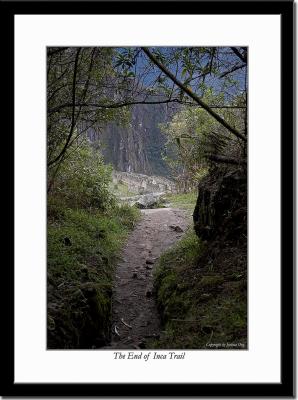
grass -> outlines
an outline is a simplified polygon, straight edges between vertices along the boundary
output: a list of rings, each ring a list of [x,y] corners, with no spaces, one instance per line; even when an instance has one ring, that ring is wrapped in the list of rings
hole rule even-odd
[[[133,227],[139,215],[139,211],[133,207],[123,206],[115,206],[104,213],[94,210],[72,209],[53,201],[49,201],[48,208],[48,348],[88,348],[102,346],[109,340],[110,331],[111,303],[112,285],[114,274],[114,269],[118,254],[128,233]]]
[[[171,194],[167,194],[165,197],[166,202],[171,203],[169,204],[173,207],[180,208],[191,212],[194,210],[197,198],[197,193],[195,192],[188,192],[190,193]]]
[[[246,266],[236,249],[226,248],[210,263],[205,255],[210,253],[206,243],[202,244],[193,231],[189,230],[181,240],[161,257],[155,273],[155,289],[158,305],[162,319],[163,330],[159,339],[152,342],[150,347],[169,349],[208,349],[215,345],[219,348],[227,348],[227,346],[237,346],[235,348],[246,348],[246,311],[247,307],[246,300],[246,274],[244,270]]]

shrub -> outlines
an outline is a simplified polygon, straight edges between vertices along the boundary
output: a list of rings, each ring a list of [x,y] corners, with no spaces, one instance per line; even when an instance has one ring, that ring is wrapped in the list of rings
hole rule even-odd
[[[93,207],[98,209],[105,210],[111,207],[115,204],[115,199],[109,188],[111,180],[112,167],[104,164],[103,159],[99,152],[93,149],[87,142],[73,153],[69,153],[63,162],[56,177],[52,191],[50,195],[61,198],[68,207],[77,208],[84,208]],[[49,173],[49,179],[51,179],[51,170]]]

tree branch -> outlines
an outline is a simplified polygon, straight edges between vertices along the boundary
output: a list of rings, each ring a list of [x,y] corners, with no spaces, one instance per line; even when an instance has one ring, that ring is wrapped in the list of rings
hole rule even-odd
[[[231,48],[235,55],[237,55],[240,60],[244,63],[247,64],[247,59],[246,55],[241,53],[236,47],[231,47]]]
[[[198,105],[192,102],[182,101],[176,98],[174,99],[163,100],[155,101],[135,101],[110,104],[86,103],[76,103],[74,107],[90,107],[106,109],[120,108],[126,106],[145,104],[152,104],[150,105],[159,104],[176,103],[190,105]],[[51,109],[47,109],[49,114],[53,114],[60,111],[65,108],[69,108],[74,105],[71,103],[65,103],[63,104]],[[213,105],[208,108],[215,109],[245,109],[245,106],[235,106]]]
[[[236,66],[227,71],[226,71],[219,76],[219,78],[222,78],[226,76],[231,73],[243,68],[244,67],[246,67],[246,64],[242,64],[237,66]]]
[[[76,102],[75,107],[92,107],[106,109],[111,109],[118,108],[126,106],[142,104],[162,104],[174,102],[179,102],[179,99],[167,99],[169,100],[151,101],[130,101],[119,103],[108,104],[86,103],[77,103]],[[66,103],[49,110],[48,109],[48,113],[51,114],[58,112],[64,108],[68,108],[73,106],[73,104],[71,103]]]

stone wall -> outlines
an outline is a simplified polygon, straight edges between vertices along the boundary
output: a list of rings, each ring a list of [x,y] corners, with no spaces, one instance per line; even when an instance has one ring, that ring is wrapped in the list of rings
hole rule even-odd
[[[142,194],[156,192],[175,192],[175,186],[174,182],[166,178],[161,177],[157,176],[150,176],[142,174],[114,171],[113,174],[113,183],[123,183],[127,185],[129,190],[134,193]]]

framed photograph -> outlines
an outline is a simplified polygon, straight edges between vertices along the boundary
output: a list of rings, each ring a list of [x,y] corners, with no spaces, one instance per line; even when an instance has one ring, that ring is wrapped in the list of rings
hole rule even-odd
[[[294,396],[294,324],[293,174],[294,168],[293,95],[293,3],[289,1],[263,2],[222,1],[162,2],[20,2],[1,2],[1,9],[5,54],[5,97],[9,115],[6,137],[14,151],[10,166],[14,173],[14,263],[4,268],[5,335],[3,353],[6,367],[2,379],[1,394],[5,396],[215,396]]]

